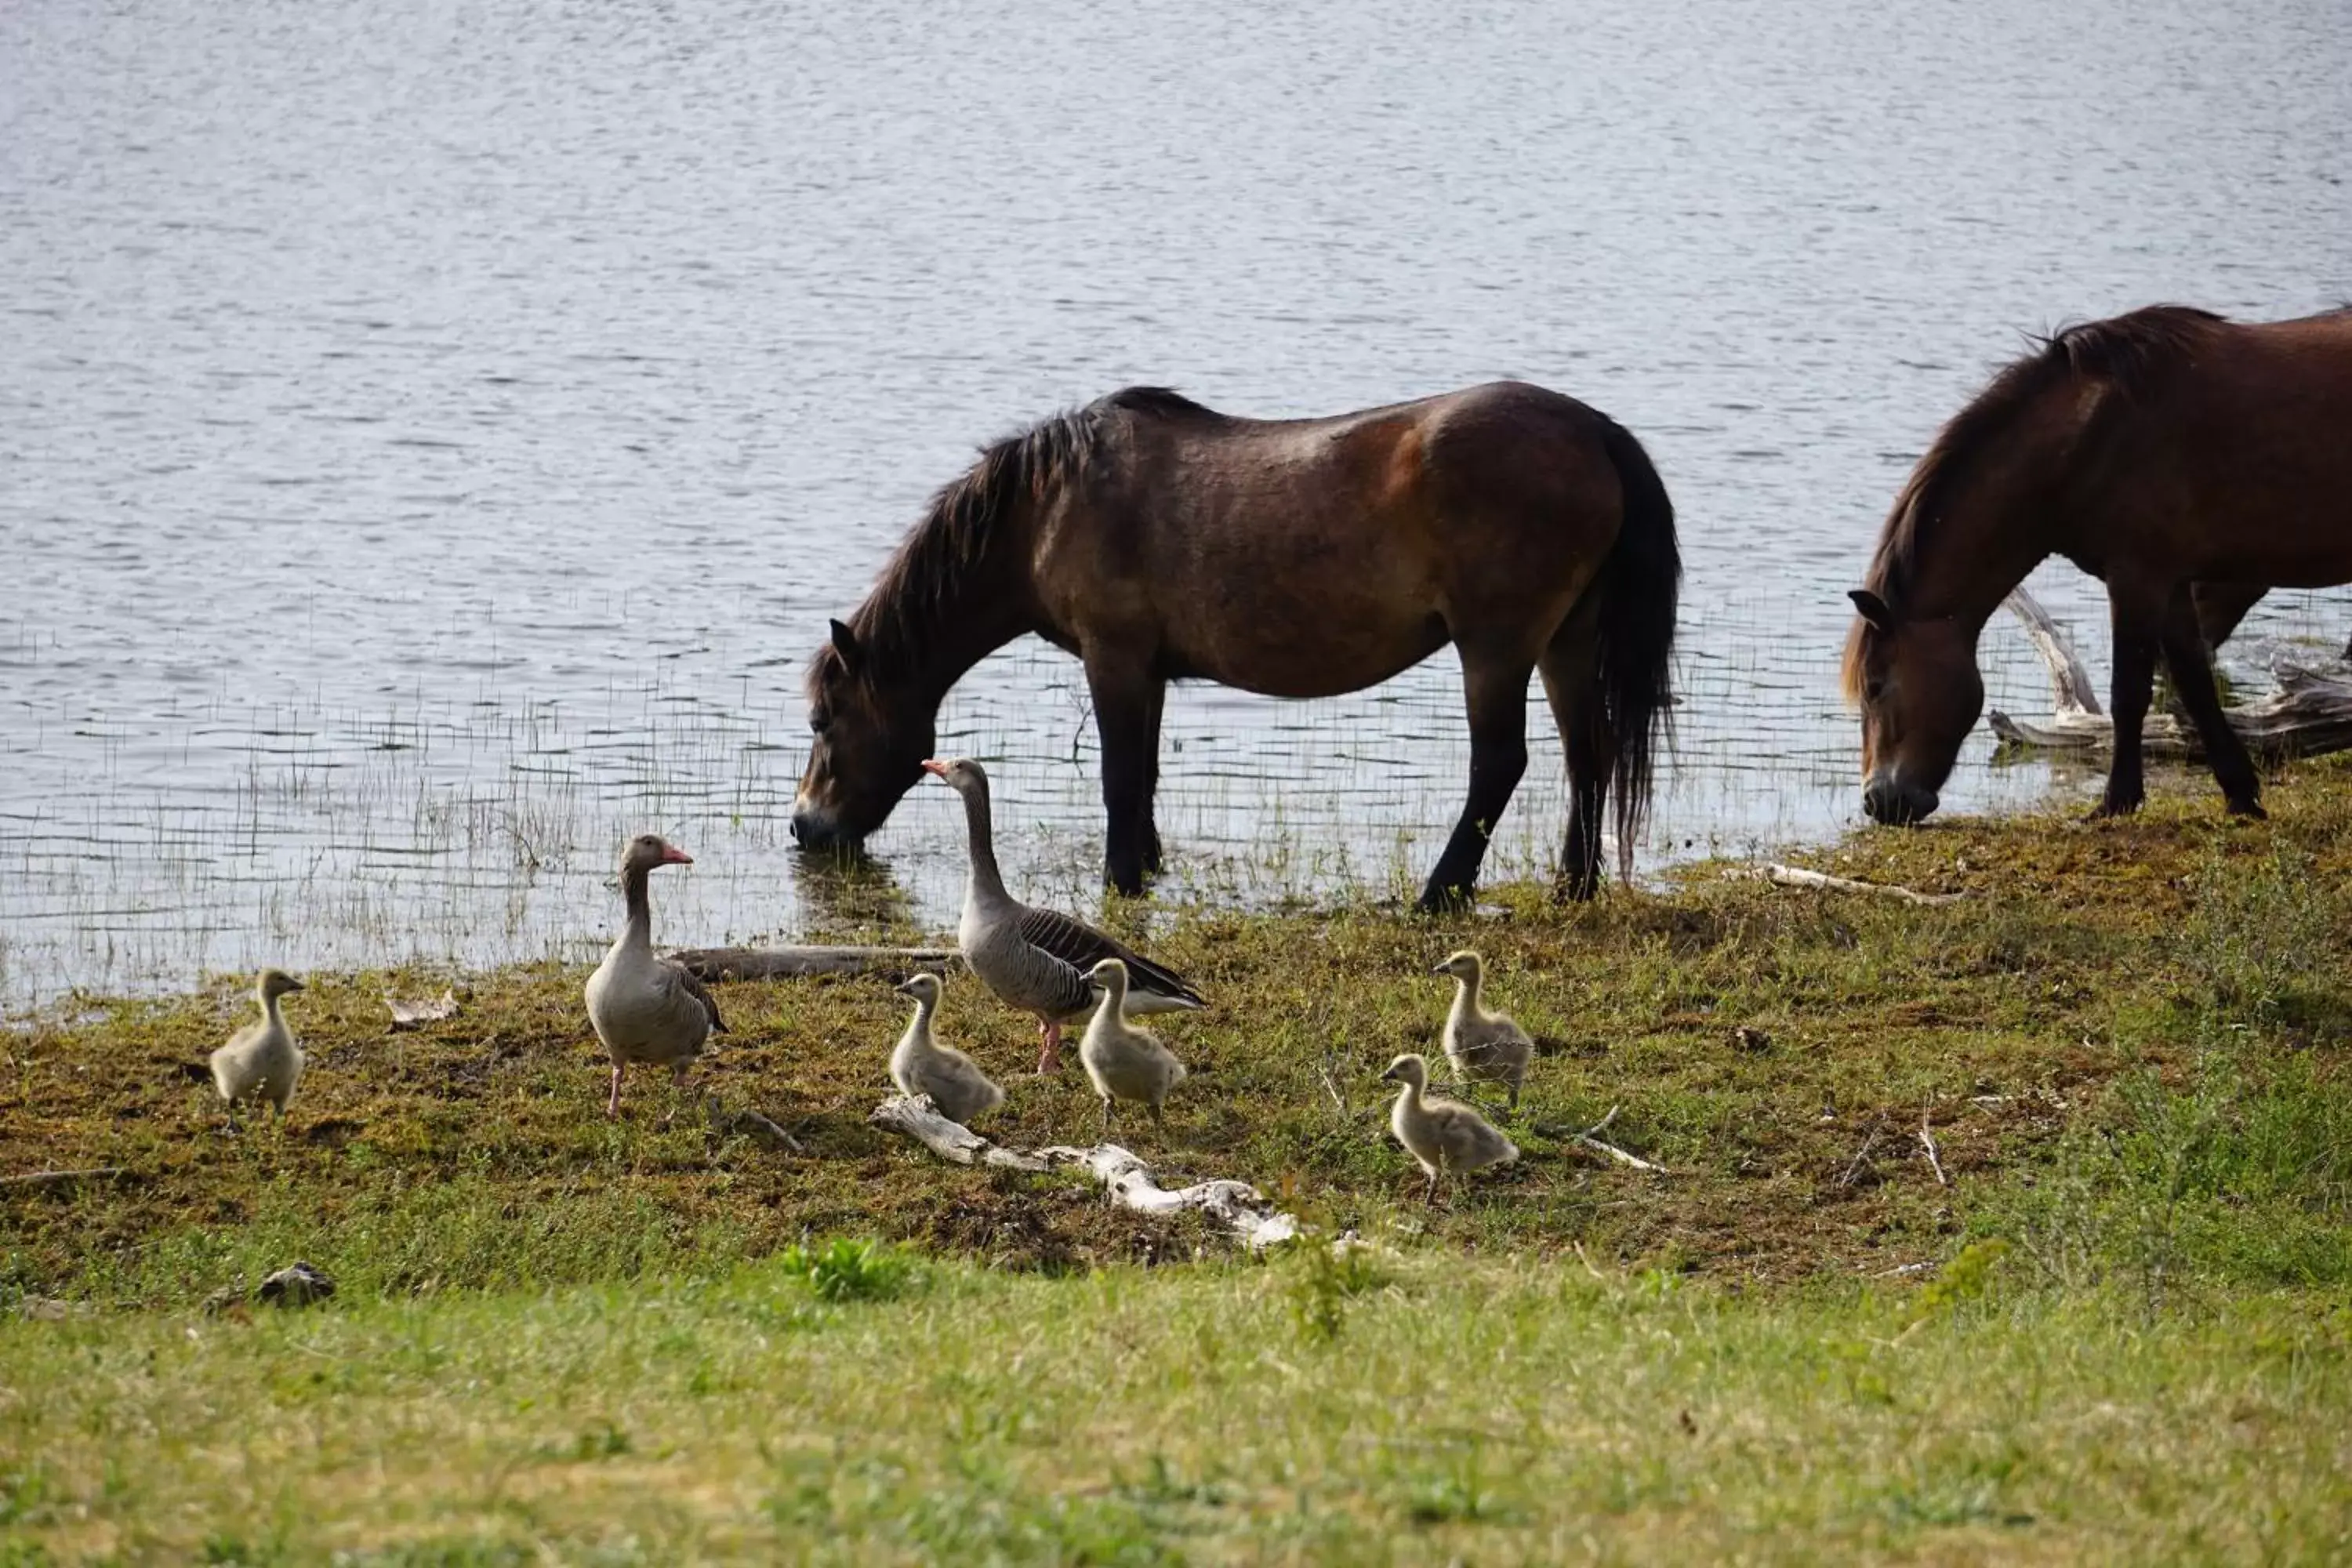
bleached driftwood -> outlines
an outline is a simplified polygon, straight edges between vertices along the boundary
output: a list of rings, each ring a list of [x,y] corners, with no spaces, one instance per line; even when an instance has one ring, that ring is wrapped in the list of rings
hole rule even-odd
[[[1041,1156],[1003,1147],[940,1114],[929,1096],[893,1095],[869,1113],[868,1123],[911,1137],[942,1159],[962,1166],[982,1165],[1029,1172],[1042,1172],[1053,1167]]]
[[[1208,1180],[1173,1190],[1160,1188],[1148,1166],[1138,1156],[1115,1144],[1105,1143],[1087,1149],[1052,1145],[1037,1152],[1055,1165],[1076,1165],[1101,1183],[1114,1204],[1146,1214],[1166,1215],[1198,1208],[1213,1222],[1255,1249],[1290,1240],[1299,1234],[1296,1216],[1275,1210],[1262,1194],[1248,1183],[1229,1179]]]
[[[1776,863],[1730,868],[1728,875],[1767,881],[1780,885],[1822,890],[1884,896],[1923,906],[1939,906],[1963,900],[1965,893],[1927,893],[1895,885],[1873,883]]]
[[[959,1165],[986,1165],[1031,1172],[1073,1167],[1082,1169],[1102,1184],[1112,1203],[1143,1214],[1166,1216],[1194,1208],[1254,1250],[1292,1239],[1299,1233],[1296,1217],[1277,1210],[1250,1184],[1229,1179],[1209,1180],[1174,1190],[1160,1187],[1145,1162],[1118,1145],[1105,1143],[1089,1148],[1050,1146],[1032,1152],[1003,1147],[941,1115],[928,1096],[892,1096],[869,1113],[869,1123],[909,1136],[943,1159]]]
[[[2104,713],[2095,697],[2095,685],[2087,670],[2066,641],[2053,619],[2022,586],[2012,590],[2003,604],[2023,621],[2027,635],[2048,666],[2053,687],[2053,701],[2054,713],[2100,716]]]
[[[415,1031],[425,1024],[442,1022],[456,1016],[459,1010],[459,1002],[453,989],[446,989],[440,997],[432,1001],[406,1001],[386,993],[382,996],[391,1016],[391,1032]]]
[[[743,981],[836,975],[855,975],[876,970],[927,971],[942,973],[961,961],[955,950],[856,946],[793,946],[775,949],[726,948],[679,950],[671,955],[698,978],[707,981]]]
[[[2352,670],[2315,668],[2281,658],[2271,668],[2278,689],[2269,696],[2224,710],[2232,727],[2257,755],[2276,758],[2318,755],[2352,747]],[[2102,752],[2113,748],[2112,720],[2098,708],[2086,672],[2048,615],[2021,588],[2005,602],[2021,619],[2053,675],[2053,711],[2045,720],[2021,720],[1994,709],[1987,720],[2001,742],[2032,749]],[[2168,711],[2150,711],[2144,724],[2143,747],[2148,756],[2195,760],[2202,757],[2202,745],[2193,728]]]

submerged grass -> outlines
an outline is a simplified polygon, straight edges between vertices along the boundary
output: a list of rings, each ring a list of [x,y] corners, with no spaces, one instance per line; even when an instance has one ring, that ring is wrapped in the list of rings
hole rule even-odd
[[[1939,908],[1779,889],[1697,867],[1671,891],[1559,910],[1534,889],[1503,889],[1499,914],[1428,922],[1368,904],[1276,916],[1116,910],[1215,1003],[1162,1030],[1191,1067],[1161,1141],[1129,1130],[1164,1177],[1240,1175],[1378,1249],[1239,1262],[1202,1232],[1114,1211],[1075,1178],[954,1170],[866,1125],[903,1011],[884,978],[721,988],[732,1033],[707,1074],[712,1093],[783,1122],[809,1151],[791,1158],[721,1135],[648,1079],[609,1123],[575,969],[546,965],[479,977],[457,1019],[388,1036],[379,994],[440,989],[438,975],[319,977],[290,1011],[313,1060],[289,1125],[227,1135],[195,1067],[247,1005],[235,981],[173,1000],[88,1004],[0,1037],[0,1173],[109,1166],[121,1177],[1,1192],[0,1407],[0,1526],[20,1556],[467,1562],[682,1559],[781,1550],[800,1558],[1527,1560],[2319,1560],[2352,1549],[2345,1408],[2352,1302],[2351,769],[2318,763],[2275,782],[2269,825],[2228,823],[2200,793],[2097,827],[2051,816],[1869,835],[1814,858],[1827,870],[1969,896]],[[1514,1133],[1528,1157],[1429,1209],[1385,1131],[1377,1074],[1397,1050],[1432,1049],[1449,989],[1427,966],[1465,943],[1486,953],[1497,996],[1544,1039]],[[1015,1144],[1089,1140],[1097,1113],[1079,1079],[1031,1079],[1034,1034],[959,976],[940,1024],[1013,1090],[988,1131]],[[300,1257],[341,1282],[332,1304],[297,1318],[187,1315],[206,1295]],[[1669,1169],[1661,1178],[1607,1163],[1571,1137],[1615,1110],[1607,1138]]]

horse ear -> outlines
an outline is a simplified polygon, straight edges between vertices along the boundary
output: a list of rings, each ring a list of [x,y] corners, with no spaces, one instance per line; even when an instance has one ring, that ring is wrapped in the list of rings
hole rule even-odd
[[[852,629],[844,622],[836,618],[830,621],[830,640],[846,668],[854,669],[862,658],[861,647]]]
[[[1849,596],[1862,618],[1881,633],[1894,630],[1895,618],[1891,610],[1879,595],[1867,589],[1850,590]]]

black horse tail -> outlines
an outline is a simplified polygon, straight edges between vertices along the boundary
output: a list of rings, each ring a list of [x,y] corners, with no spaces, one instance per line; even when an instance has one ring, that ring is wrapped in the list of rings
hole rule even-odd
[[[1634,846],[1650,815],[1655,754],[1672,741],[1672,666],[1682,567],[1671,499],[1643,446],[1629,431],[1602,416],[1601,444],[1619,474],[1623,495],[1620,532],[1590,592],[1598,593],[1598,658],[1601,716],[1613,744],[1611,776],[1621,879],[1631,881]]]

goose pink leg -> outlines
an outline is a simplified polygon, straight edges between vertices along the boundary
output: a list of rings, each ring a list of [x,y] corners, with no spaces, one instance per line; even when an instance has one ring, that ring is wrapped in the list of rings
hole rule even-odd
[[[611,1088],[607,1109],[608,1119],[616,1119],[623,1075],[622,1066],[616,1062],[612,1070]]]
[[[1039,1076],[1057,1072],[1060,1068],[1059,1047],[1061,1035],[1061,1026],[1058,1020],[1041,1019],[1040,1028],[1044,1043],[1036,1072]]]

